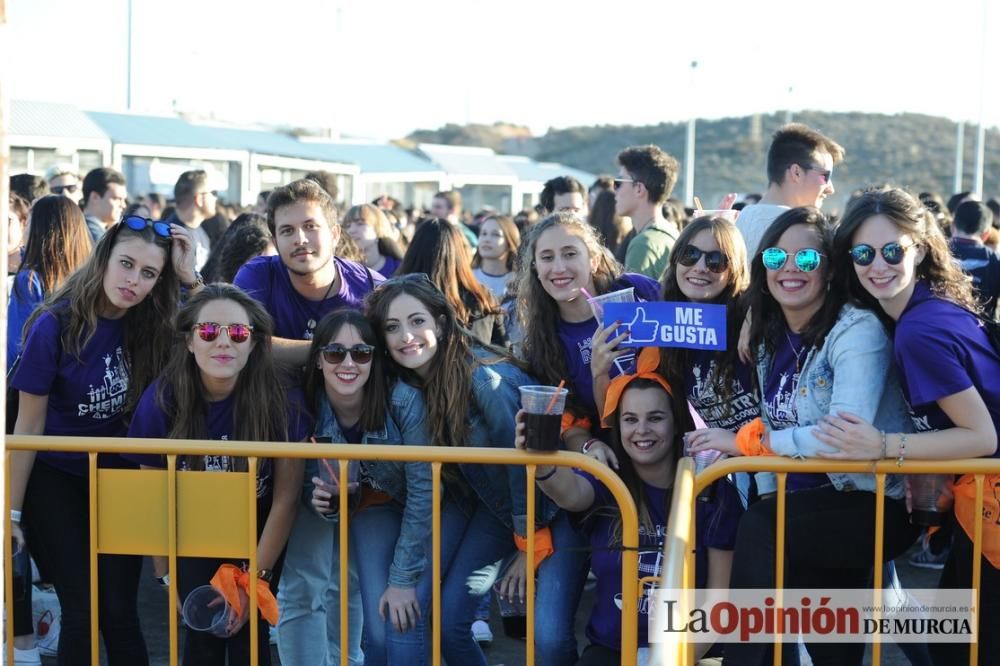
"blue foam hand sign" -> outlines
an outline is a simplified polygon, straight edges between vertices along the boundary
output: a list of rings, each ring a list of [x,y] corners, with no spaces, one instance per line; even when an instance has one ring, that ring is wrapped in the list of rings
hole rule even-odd
[[[649,302],[645,303],[610,303],[605,306],[604,325],[608,326],[615,322],[630,322],[619,327],[618,334],[628,330],[630,334],[620,347],[671,347],[722,351],[727,348],[726,331],[726,309],[725,305],[669,302]]]

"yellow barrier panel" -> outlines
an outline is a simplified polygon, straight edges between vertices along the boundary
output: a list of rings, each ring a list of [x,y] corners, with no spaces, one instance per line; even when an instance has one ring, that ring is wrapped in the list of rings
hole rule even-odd
[[[7,436],[5,508],[10,509],[9,480],[12,451],[53,451],[89,453],[90,472],[91,552],[91,640],[93,663],[98,663],[97,554],[166,554],[171,581],[176,581],[177,557],[195,556],[249,559],[251,617],[256,617],[256,462],[258,458],[334,458],[340,461],[340,482],[345,488],[348,460],[386,460],[430,463],[433,477],[432,570],[434,580],[432,604],[432,663],[441,664],[440,629],[440,551],[441,465],[462,463],[525,466],[529,491],[527,497],[528,514],[533,516],[535,465],[552,465],[582,469],[601,481],[616,499],[622,515],[622,609],[638,609],[638,516],[630,493],[616,473],[594,459],[572,452],[539,453],[496,448],[294,443],[223,442],[204,440],[61,438],[35,436]],[[250,473],[180,472],[176,470],[176,456],[222,455],[248,458]],[[97,453],[166,454],[167,470],[97,470]],[[622,666],[635,666],[637,655],[637,612],[622,612]],[[340,495],[340,580],[347,581],[348,543],[347,494]],[[533,624],[534,610],[534,580],[529,575],[527,663],[534,664]],[[169,616],[170,664],[177,664],[177,621],[172,594]],[[10,542],[4,551],[8,617],[12,617]],[[348,636],[347,585],[341,587],[341,636]],[[257,622],[250,622],[251,664],[257,664]],[[528,534],[528,567],[533,567],[533,531]],[[7,623],[8,646],[12,646],[12,623]],[[5,527],[10,531],[10,510],[4,512]],[[346,666],[348,654],[344,649],[340,662]]]
[[[876,506],[874,562],[881,562],[883,557],[884,507],[886,474],[973,474],[976,482],[976,500],[973,515],[982,515],[985,475],[1000,473],[1000,459],[908,460],[900,467],[893,458],[874,461],[838,461],[823,459],[802,460],[770,456],[729,458],[713,464],[695,477],[690,459],[683,458],[677,470],[667,538],[664,545],[662,580],[666,589],[692,589],[694,582],[695,523],[692,507],[696,497],[716,480],[737,472],[773,472],[777,474],[776,524],[776,607],[782,604],[784,562],[785,486],[788,473],[845,473],[874,474],[876,478]],[[669,633],[670,640],[657,645],[652,663],[668,666],[693,663],[693,657],[685,640]],[[976,520],[973,537],[972,585],[977,608],[980,600],[982,552],[982,522]],[[881,566],[874,566],[873,599],[877,614],[881,604],[883,578]],[[881,643],[873,643],[871,664],[881,664]],[[775,642],[774,665],[780,665],[782,644],[778,635]],[[978,642],[970,644],[970,665],[978,664]]]

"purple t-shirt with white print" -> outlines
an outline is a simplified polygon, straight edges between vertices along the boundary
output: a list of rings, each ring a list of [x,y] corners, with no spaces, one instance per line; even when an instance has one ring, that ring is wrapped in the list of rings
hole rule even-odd
[[[938,400],[975,386],[986,405],[996,429],[1000,432],[1000,358],[975,316],[960,306],[934,295],[926,282],[918,280],[910,300],[897,323],[894,335],[894,356],[903,392],[910,407],[915,429],[919,432],[952,428],[954,424],[937,404]],[[992,456],[1000,457],[1000,450]]]
[[[309,301],[299,294],[292,285],[287,269],[279,256],[261,256],[253,259],[242,267],[233,282],[262,304],[275,321],[275,336],[289,339],[304,340],[312,339],[312,332],[308,325],[310,321],[317,323],[326,314],[339,307],[361,309],[364,298],[372,289],[373,285],[380,284],[385,279],[379,272],[371,271],[361,264],[334,257],[341,280],[339,290],[322,301]]]
[[[615,517],[595,512],[587,520],[585,525],[589,533],[592,550],[591,567],[596,577],[595,602],[585,633],[590,641],[617,651],[621,649],[622,596],[621,577],[621,552],[612,542]],[[733,551],[738,524],[744,510],[735,487],[729,483],[717,483],[717,502],[710,503],[698,502],[696,508],[696,588],[705,588],[708,576],[708,548]],[[644,484],[646,504],[655,532],[649,533],[641,524],[639,531],[639,578],[661,575],[663,546],[667,523],[667,507],[671,491]],[[592,508],[618,506],[610,492],[602,482],[585,472],[576,470],[577,474],[589,482],[594,490],[595,502]],[[647,645],[648,610],[649,599],[645,594],[639,600],[638,643],[641,648]]]
[[[587,408],[589,416],[596,426],[598,422],[593,391],[593,382],[591,371],[592,338],[599,324],[594,317],[580,322],[573,323],[560,320],[557,326],[557,331],[564,353],[568,370],[568,383],[576,399]],[[641,274],[624,273],[608,291],[613,291],[634,287],[634,295],[637,302],[659,301],[660,284],[656,281]],[[614,377],[633,367],[635,355],[629,354],[620,358],[612,367],[609,374]]]
[[[793,428],[799,426],[797,407],[795,402],[800,378],[799,367],[804,364],[810,350],[804,346],[802,336],[784,328],[786,334],[777,344],[769,373],[766,379],[763,393],[764,407],[771,425],[775,429]],[[813,473],[791,473],[787,475],[786,487],[789,491],[818,486],[830,482],[825,474]]]
[[[747,423],[760,416],[760,401],[753,388],[751,365],[742,362],[738,362],[731,378],[730,390],[731,394],[728,398],[717,393],[714,385],[716,374],[721,371],[719,365],[727,361],[721,360],[719,352],[712,350],[691,350],[685,390],[688,401],[709,428],[720,428],[734,432]]]
[[[60,322],[52,312],[45,312],[34,322],[25,340],[21,360],[11,381],[11,386],[20,391],[48,398],[44,435],[123,437],[127,429],[123,414],[128,395],[129,373],[125,352],[123,320],[97,317],[95,334],[81,351],[79,358],[63,350],[60,338]],[[56,468],[80,476],[86,476],[88,467],[86,454],[40,451],[37,457]],[[102,467],[131,467],[116,454],[100,454],[98,463]]]
[[[161,380],[157,379],[144,393],[137,406],[127,436],[135,438],[166,438],[171,430],[173,417],[162,409],[156,398]],[[216,441],[229,441],[235,439],[235,393],[220,401],[209,402],[206,417],[208,439]],[[287,418],[288,428],[288,440],[292,442],[303,441],[312,429],[311,421],[304,407],[304,398],[300,389],[294,389],[288,393],[289,407]],[[272,464],[270,458],[261,462],[257,479],[257,496],[262,497],[270,493],[273,485]],[[226,455],[204,455],[204,471],[233,471],[233,459]],[[166,468],[166,461],[163,456],[152,454],[126,454],[125,458],[135,463],[151,467]],[[178,470],[187,469],[187,461],[178,456]],[[166,398],[170,400],[169,389]]]

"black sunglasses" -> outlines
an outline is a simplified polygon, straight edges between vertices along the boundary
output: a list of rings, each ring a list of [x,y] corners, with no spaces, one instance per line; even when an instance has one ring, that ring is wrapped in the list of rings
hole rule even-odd
[[[807,165],[803,167],[807,170],[814,171],[819,173],[825,184],[829,184],[832,179],[832,170],[825,169],[817,165]]]
[[[50,189],[51,193],[58,195],[60,195],[64,192],[68,192],[71,194],[76,193],[79,188],[79,184],[71,184],[69,185],[62,185],[52,186]]]
[[[704,255],[705,259],[705,265],[708,270],[714,273],[723,273],[728,267],[728,259],[720,250],[704,251],[689,243],[678,256],[678,263],[687,267],[694,267]]]
[[[355,345],[349,348],[337,343],[332,343],[322,348],[322,355],[324,360],[330,364],[338,364],[343,362],[349,354],[354,362],[359,365],[364,365],[371,362],[374,350],[373,346],[365,344],[361,344]]]
[[[905,246],[897,242],[890,242],[880,248],[876,248],[867,244],[860,244],[853,247],[849,250],[850,256],[855,264],[861,266],[869,266],[875,261],[876,254],[880,252],[886,263],[890,265],[897,265],[903,261],[906,251],[914,245],[909,245]]]
[[[616,192],[623,184],[628,183],[636,184],[640,181],[634,179],[620,178],[615,178],[613,182],[613,187]]]
[[[150,219],[132,215],[125,218],[120,222],[133,231],[140,232],[151,226],[156,235],[166,239],[171,239],[169,223],[150,220]]]

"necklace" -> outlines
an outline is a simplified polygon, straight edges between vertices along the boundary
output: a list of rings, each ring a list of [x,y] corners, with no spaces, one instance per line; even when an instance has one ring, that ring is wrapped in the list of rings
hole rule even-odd
[[[801,367],[800,362],[802,353],[805,351],[804,343],[797,351],[794,345],[789,334],[788,330],[786,328],[786,338],[793,353],[794,353],[796,360],[796,374],[799,374]]]
[[[325,301],[329,296],[332,289],[337,280],[337,275],[335,274],[334,278],[329,285],[326,291],[320,301],[313,303],[303,298],[307,303],[311,303],[310,310],[312,315],[306,324],[310,337],[317,324],[317,320],[320,316],[319,311]]]

